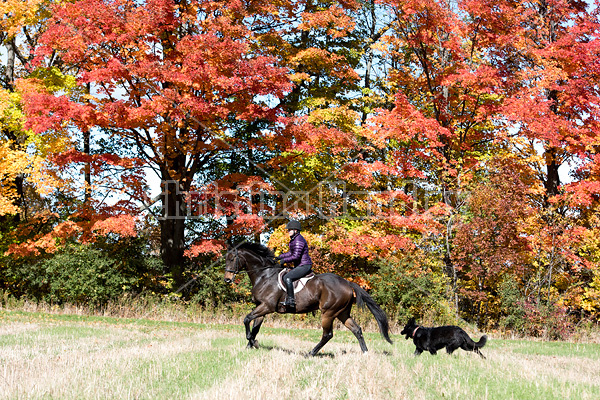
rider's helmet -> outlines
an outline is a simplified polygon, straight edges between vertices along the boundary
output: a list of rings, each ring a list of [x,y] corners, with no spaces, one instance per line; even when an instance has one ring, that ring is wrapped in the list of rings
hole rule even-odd
[[[287,223],[286,228],[288,230],[296,230],[300,231],[301,230],[301,226],[300,222],[293,220],[292,220]]]

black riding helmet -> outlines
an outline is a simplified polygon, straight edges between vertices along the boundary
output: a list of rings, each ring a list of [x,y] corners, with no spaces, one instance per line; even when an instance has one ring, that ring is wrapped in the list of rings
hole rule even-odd
[[[288,230],[296,230],[300,231],[301,229],[301,225],[298,221],[292,220],[287,223],[286,228]]]

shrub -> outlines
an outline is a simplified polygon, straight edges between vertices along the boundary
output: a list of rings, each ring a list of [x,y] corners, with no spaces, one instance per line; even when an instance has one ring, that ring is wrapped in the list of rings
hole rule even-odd
[[[19,297],[25,297],[51,303],[70,303],[83,305],[98,306],[125,293],[138,293],[144,290],[163,291],[160,279],[163,269],[162,263],[155,257],[150,257],[142,251],[141,242],[136,239],[110,243],[101,242],[87,245],[71,244],[65,246],[55,253],[43,255],[38,258],[30,257],[15,259],[7,258],[6,271],[4,282],[6,290],[12,295]]]
[[[547,304],[543,302],[526,298],[521,292],[517,282],[513,279],[506,279],[500,286],[501,313],[502,313],[499,324],[502,328],[507,329],[520,334],[554,340],[558,340],[567,339],[574,332],[574,326],[565,308],[555,304]]]
[[[525,333],[525,311],[523,307],[524,298],[515,279],[506,279],[499,285],[500,311],[499,326],[504,329],[508,329],[517,333]]]
[[[47,285],[48,291],[43,300],[55,303],[69,302],[79,304],[98,305],[118,296],[135,285],[137,278],[129,276],[118,261],[109,257],[105,252],[85,246],[72,246],[39,264],[39,275],[37,279],[40,285]]]
[[[415,262],[409,256],[395,263],[388,261],[379,261],[379,273],[368,276],[373,288],[371,293],[374,298],[387,312],[390,318],[396,318],[401,325],[411,317],[414,317],[421,321],[444,323],[455,320],[451,304],[446,297],[446,278],[440,274],[435,273],[429,269],[415,266]]]
[[[251,300],[251,287],[250,282],[247,276],[243,271],[238,275],[235,283],[230,285],[224,282],[224,263],[214,263],[207,259],[204,265],[208,264],[195,278],[195,285],[191,290],[192,296],[191,300],[201,306],[214,308],[223,306],[232,303],[247,302]]]

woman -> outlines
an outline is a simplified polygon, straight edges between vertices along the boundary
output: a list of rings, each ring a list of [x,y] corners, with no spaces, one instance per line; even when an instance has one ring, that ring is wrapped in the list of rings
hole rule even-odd
[[[308,245],[306,241],[300,233],[301,227],[300,222],[292,220],[286,226],[290,238],[289,251],[280,255],[276,258],[282,263],[293,263],[294,267],[284,276],[284,281],[286,286],[287,298],[283,304],[289,312],[295,310],[295,303],[293,282],[310,273],[312,266],[312,261],[309,255]]]

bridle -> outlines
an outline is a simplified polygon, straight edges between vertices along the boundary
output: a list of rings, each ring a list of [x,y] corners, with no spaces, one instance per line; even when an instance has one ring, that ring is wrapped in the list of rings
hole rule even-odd
[[[233,281],[238,273],[240,273],[240,263],[239,259],[238,250],[236,247],[234,250],[234,265],[235,269],[233,270],[227,268],[227,266],[226,265],[225,272],[233,273],[232,281]]]

